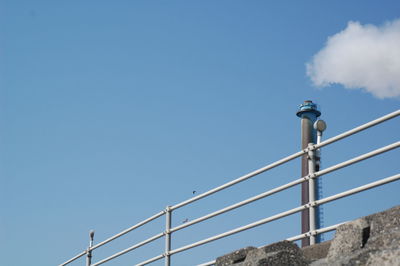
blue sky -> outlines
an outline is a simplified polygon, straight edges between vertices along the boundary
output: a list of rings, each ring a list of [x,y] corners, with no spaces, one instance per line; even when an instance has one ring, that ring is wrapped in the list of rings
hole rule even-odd
[[[2,265],[56,265],[87,248],[89,229],[96,229],[96,243],[160,211],[167,205],[172,205],[192,197],[192,190],[203,192],[300,150],[300,122],[295,113],[299,104],[308,98],[318,103],[328,127],[324,137],[330,137],[398,109],[399,97],[379,98],[363,89],[346,89],[344,84],[334,84],[325,88],[316,88],[305,67],[326,44],[328,38],[346,29],[350,21],[379,26],[399,18],[400,3],[393,1],[168,1],[2,1],[0,5],[0,98],[1,192],[0,249]],[[300,200],[300,190],[296,187],[284,193],[174,235],[173,248],[178,247],[297,206]],[[286,167],[279,168],[174,213],[174,225],[199,216],[298,178],[300,174],[300,161],[296,160]],[[172,258],[174,265],[191,265],[211,260],[220,255],[248,245],[258,246],[299,234],[299,216],[292,216],[281,222],[267,225]],[[330,225],[391,207],[400,203],[398,182],[324,207],[324,225]],[[399,150],[325,177],[323,181],[326,196],[369,182],[398,173]],[[399,123],[398,118],[376,128],[324,149],[322,165],[326,167],[398,140]],[[94,251],[94,262],[163,230],[162,220],[140,232],[130,234],[109,247]],[[148,248],[127,254],[108,265],[131,265],[161,253],[161,240]]]

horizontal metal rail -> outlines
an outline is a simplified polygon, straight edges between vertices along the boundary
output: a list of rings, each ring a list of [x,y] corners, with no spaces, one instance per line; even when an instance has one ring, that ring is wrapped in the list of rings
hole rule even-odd
[[[400,141],[394,143],[346,161],[332,166],[315,173],[311,176],[306,176],[276,188],[260,194],[238,203],[234,204],[222,209],[173,228],[172,227],[171,232],[174,232],[224,213],[255,201],[266,197],[299,184],[311,178],[315,178],[337,170],[369,158],[391,150],[400,147]],[[95,249],[127,233],[165,214],[164,210],[143,221],[100,243],[92,247],[91,250]],[[113,255],[92,265],[93,266],[99,265],[124,254],[159,238],[165,234],[161,233],[160,234]],[[84,251],[68,261],[59,266],[65,265],[85,255],[87,251]]]
[[[237,228],[218,235],[190,244],[170,251],[171,254],[175,254],[207,243],[226,237],[246,230],[253,228],[272,221],[282,218],[301,211],[310,207],[306,204],[278,214],[263,219],[244,226],[239,227]]]
[[[63,266],[68,264],[83,256],[88,252],[84,251],[80,253],[74,257],[63,263],[58,266]]]
[[[334,225],[318,229],[312,232],[309,232],[292,237],[285,239],[288,241],[296,241],[306,237],[308,237],[311,235],[315,235],[331,231],[336,230],[336,228],[345,223],[347,222],[343,222]],[[196,265],[198,266],[210,266],[215,264],[216,263],[216,259],[212,261],[207,262],[200,264]],[[262,246],[258,248],[261,248],[266,246]]]
[[[171,207],[171,211],[182,207],[190,203],[194,202],[210,195],[239,183],[273,168],[290,161],[301,156],[307,152],[306,150],[302,150],[273,163],[247,174],[236,179],[226,183],[220,186],[203,193],[199,195],[177,204]]]
[[[291,237],[285,240],[292,241],[296,241],[310,236],[311,235],[315,235],[331,231],[336,230],[336,228],[345,223],[347,222],[343,222],[341,223],[340,223],[330,226],[318,229],[292,237]]]
[[[199,218],[187,223],[178,226],[171,229],[171,233],[182,229],[189,226],[211,218],[218,215],[250,203],[260,199],[271,195],[296,185],[301,183],[309,179],[311,177],[307,176],[288,183],[286,184],[253,197],[241,202],[232,205]],[[400,147],[400,141],[395,143],[391,144],[362,155],[351,159],[327,168],[321,171],[317,172],[312,175],[312,178],[315,178],[345,167],[380,154],[391,150]],[[299,239],[309,236],[307,233]],[[174,251],[171,251],[171,254],[177,253],[175,249]],[[317,230],[322,230],[321,228]],[[242,231],[247,229],[243,229]]]
[[[386,152],[400,147],[400,141],[391,144],[367,153],[341,163],[335,165],[324,169],[317,172],[313,174],[313,177],[317,176],[321,176],[326,174],[337,170],[356,163],[361,161],[372,157]]]
[[[131,231],[140,227],[160,217],[165,214],[165,211],[162,211],[130,227],[111,237],[95,245],[88,250],[93,250],[106,244],[107,243],[112,241],[126,234]],[[83,256],[88,252],[85,250],[69,260],[59,265],[60,266],[64,266]]]
[[[120,256],[126,253],[138,248],[142,246],[158,239],[164,236],[166,234],[164,233],[160,233],[156,235],[145,240],[126,249],[108,257],[91,265],[91,266],[95,266],[100,265],[104,263]]]
[[[327,203],[328,202],[335,200],[354,194],[379,186],[392,182],[393,182],[400,179],[400,174],[397,174],[392,176],[373,182],[369,183],[365,185],[340,193],[312,202],[310,204],[315,206]]]
[[[238,178],[208,191],[177,204],[171,207],[171,211],[182,207],[190,203],[194,202],[210,195],[234,185],[257,175],[299,157],[308,152],[308,148],[293,154],[280,160],[259,169]],[[347,131],[336,136],[328,139],[318,144],[311,146],[314,150],[330,144],[364,130],[388,120],[396,117],[400,115],[400,109],[391,113],[369,122],[355,128]]]
[[[165,255],[163,254],[156,256],[140,263],[135,265],[136,266],[140,266],[148,264],[152,262],[154,262],[161,259],[165,257]]]
[[[365,154],[358,156],[346,161],[332,166],[318,172],[313,173],[311,176],[306,176],[288,183],[279,187],[273,189],[252,197],[243,201],[229,206],[193,220],[181,225],[175,227],[171,229],[171,232],[174,232],[203,221],[237,208],[266,197],[289,188],[299,184],[311,178],[315,178],[348,166],[361,161],[391,150],[400,147],[400,141],[375,150]]]
[[[342,139],[350,136],[354,134],[362,131],[386,121],[394,118],[400,115],[400,109],[393,112],[374,120],[359,126],[353,129],[347,131],[336,136],[323,141],[319,144],[313,145],[313,149],[317,149],[335,142]]]
[[[205,262],[207,263],[198,264],[197,266],[211,266],[215,264],[216,262],[216,260],[212,260],[214,261]]]
[[[253,228],[272,221],[282,218],[301,211],[308,208],[326,203],[334,200],[354,194],[378,186],[400,179],[400,174],[398,174],[393,176],[374,182],[368,184],[357,188],[353,189],[319,200],[297,207],[292,209],[260,220],[247,225],[243,226],[237,228],[215,236],[178,248],[170,251],[171,255],[205,244],[240,232]]]
[[[305,154],[310,150],[318,149],[345,138],[400,115],[400,110],[398,110],[328,139],[318,144],[314,144],[309,147],[275,162],[263,167],[201,194],[179,203],[170,208],[171,211],[182,207],[213,194],[227,188],[274,168],[299,157]],[[279,187],[242,201],[196,219],[171,229],[171,233],[208,219],[276,193],[310,179],[315,178],[358,162],[393,149],[400,147],[400,141],[392,144],[327,168],[323,170],[301,178]],[[213,237],[208,238],[186,246],[170,251],[169,255],[175,254],[194,247],[237,233],[254,227],[292,214],[311,207],[315,206],[368,189],[397,180],[399,180],[398,174],[389,178],[384,179],[341,193],[322,199],[307,204],[290,210],[235,229]],[[160,217],[165,214],[164,210],[141,222],[115,235],[84,251],[67,261],[58,266],[63,266],[70,263],[83,256],[89,252],[110,242]],[[128,252],[164,236],[166,233],[161,233],[126,249],[96,263],[91,266],[99,265]],[[163,254],[157,256],[138,265],[144,265],[167,256]],[[313,234],[318,233],[321,228],[312,232]],[[308,237],[307,233],[297,236]]]
[[[140,222],[133,226],[128,228],[121,232],[99,243],[95,245],[90,249],[93,250],[107,243],[124,235],[131,231],[140,227],[158,218],[165,214],[165,211],[162,211]]]
[[[193,220],[181,225],[175,227],[171,229],[171,233],[177,231],[194,224],[198,223],[229,211],[245,205],[258,200],[266,197],[281,191],[299,184],[309,179],[306,177],[302,177],[304,178],[301,178],[281,186],[250,198],[238,203],[234,204],[222,209],[206,215],[202,217]]]

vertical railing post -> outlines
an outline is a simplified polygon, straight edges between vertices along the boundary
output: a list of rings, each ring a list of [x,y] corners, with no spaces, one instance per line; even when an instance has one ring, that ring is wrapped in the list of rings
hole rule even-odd
[[[91,230],[89,233],[89,238],[90,238],[89,242],[89,246],[86,252],[86,266],[90,266],[91,264],[92,252],[91,248],[93,247],[94,234],[94,230]]]
[[[314,123],[313,127],[317,132],[317,145],[321,143],[322,135],[325,130],[326,130],[327,126],[325,121],[323,120],[318,120]],[[317,229],[324,227],[323,226],[323,206],[319,205],[316,209],[317,214],[316,212],[317,218],[316,216],[317,225],[316,223]],[[321,149],[319,148],[315,150],[315,172],[317,172],[321,170]],[[315,185],[317,186],[316,191],[316,200],[318,200],[322,198],[323,197],[322,192],[322,177],[319,177],[319,178],[315,180]],[[316,242],[319,243],[323,241],[323,236],[324,235],[320,234],[316,236]]]
[[[170,266],[170,259],[171,241],[171,233],[170,228],[171,230],[172,211],[170,207],[171,206],[167,206],[165,210],[166,215],[166,219],[165,238],[165,251],[164,255],[165,259],[165,266]]]
[[[313,147],[313,143],[309,143],[308,146],[308,164],[309,176],[311,177],[309,180],[309,205],[310,203],[309,212],[309,223],[310,227],[309,229],[311,233],[310,237],[310,245],[312,245],[316,243],[316,236],[312,234],[312,232],[316,230],[316,207],[312,205],[315,202],[316,198],[316,186],[315,188],[316,181],[314,177],[313,179],[313,175],[315,172],[316,159],[315,152],[312,148]]]

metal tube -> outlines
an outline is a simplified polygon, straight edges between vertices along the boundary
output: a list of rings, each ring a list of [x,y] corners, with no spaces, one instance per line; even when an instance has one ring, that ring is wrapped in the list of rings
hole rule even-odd
[[[326,125],[325,121],[321,120],[320,120],[315,123],[314,122],[314,127],[317,131],[317,140],[316,144],[320,144],[321,143],[322,135],[323,131],[326,130]],[[318,206],[316,209],[316,227],[317,229],[323,227],[323,206]],[[317,172],[321,170],[321,149],[319,148],[315,150],[315,172]],[[315,199],[319,199],[322,198],[322,178],[317,178],[319,179],[315,179],[316,192],[316,196]],[[323,241],[323,236],[321,235],[317,235],[316,240],[317,244]]]
[[[63,266],[68,264],[85,255],[87,251],[86,250],[80,253],[74,257],[59,265],[59,266]]]
[[[93,250],[97,248],[102,246],[107,243],[128,233],[129,232],[146,224],[162,216],[166,212],[162,211],[144,220],[129,228],[128,228],[121,232],[99,243],[95,245],[90,249]]]
[[[331,231],[336,230],[337,227],[347,222],[343,222],[341,223],[340,223],[330,226],[324,228],[318,229],[314,231],[314,234],[318,234],[327,232]],[[303,234],[302,234],[292,237],[286,239],[286,240],[291,241],[293,241],[300,240],[300,239],[308,237],[313,232],[308,232]]]
[[[124,250],[119,252],[93,264],[92,266],[95,266],[100,265],[104,263],[120,256],[124,254],[140,247],[146,244],[156,240],[162,237],[166,233],[160,233],[150,238],[132,246]]]
[[[255,227],[287,216],[301,211],[314,205],[318,205],[322,204],[344,197],[378,186],[400,179],[400,174],[398,174],[393,176],[353,189],[319,200],[313,202],[313,203],[300,206],[284,212],[274,215],[244,226],[237,228],[215,236],[181,247],[170,251],[171,255],[205,244],[214,241]]]
[[[400,115],[400,109],[391,113],[369,122],[364,124],[360,126],[345,132],[334,137],[328,139],[324,141],[319,144],[314,146],[314,148],[320,148],[352,135],[359,132],[386,121],[396,117]]]
[[[299,184],[308,179],[306,178],[301,178],[296,180],[295,180],[279,187],[270,190],[250,198],[238,203],[229,206],[206,215],[193,220],[175,227],[171,229],[171,233],[182,229],[192,225],[198,223],[216,216],[245,205],[258,200],[274,194]]]
[[[214,261],[205,262],[207,263],[198,264],[197,266],[211,266],[215,264],[216,262],[216,260],[212,260]]]
[[[194,202],[210,195],[227,188],[255,176],[290,161],[301,156],[307,152],[306,150],[303,150],[298,152],[284,158],[252,172],[224,184],[220,186],[203,193],[199,195],[177,204],[171,207],[171,211],[182,207],[190,203]]]
[[[210,190],[197,196],[182,202],[176,205],[171,207],[171,210],[179,208],[231,186],[266,171],[276,167],[303,155],[309,150],[304,149],[303,150],[282,159],[257,170],[236,179],[216,188]],[[311,149],[317,149],[330,144],[371,127],[398,116],[400,115],[400,109],[389,114],[362,125],[358,127],[331,138],[311,147]],[[314,174],[313,178],[317,177],[365,159],[386,151],[399,147],[400,142],[398,142],[380,149],[336,165],[318,172]],[[90,248],[91,251],[127,233],[161,216],[165,213],[161,212],[129,228]],[[74,257],[59,265],[60,266],[66,265],[87,254],[87,251],[83,251]],[[204,216],[204,221],[207,217],[209,218],[219,214]],[[176,227],[175,230],[179,230],[185,227]],[[316,201],[320,204],[325,203],[321,201]],[[200,222],[200,218],[193,221]],[[192,221],[192,224],[196,223]],[[163,235],[162,233],[159,237]]]
[[[383,147],[370,152],[359,156],[341,163],[335,165],[324,169],[319,171],[319,172],[314,173],[313,177],[321,176],[334,171],[348,166],[361,161],[372,157],[391,150],[400,147],[400,141],[399,141]]]
[[[298,184],[304,181],[308,176],[298,179],[287,184],[271,190],[249,199],[239,203],[235,204],[223,209],[189,222],[171,229],[171,232],[177,231],[186,227],[193,224],[200,222],[218,215],[230,210],[244,205],[249,203],[280,191]],[[358,162],[380,154],[391,150],[400,147],[400,141],[394,143],[362,155],[341,163],[332,166],[320,171],[313,174],[312,178],[324,175],[334,171],[348,166]],[[91,250],[101,246],[126,233],[142,225],[163,215],[166,211],[163,211],[151,217],[136,225],[131,227],[120,233],[92,247]],[[67,261],[58,266],[63,266],[68,264],[85,255],[87,251],[84,251]],[[143,245],[144,244],[139,244],[134,246],[129,250],[127,252]],[[158,237],[149,241],[150,242],[159,238],[163,236],[163,232],[162,234],[157,235]],[[97,263],[91,266],[101,265]],[[102,264],[106,261],[101,261]]]
[[[309,209],[309,231],[314,231],[316,228],[316,207],[312,206]],[[310,175],[314,174],[315,170],[315,154],[314,150],[309,150],[308,155],[308,165],[309,175]],[[313,202],[316,200],[315,191],[316,193],[316,188],[315,186],[316,180],[312,178],[308,181],[309,189],[308,188],[309,196],[309,203]],[[309,244],[313,246],[316,242],[316,237],[312,235],[311,235],[309,239]]]
[[[91,260],[92,254],[91,256],[92,251],[88,248],[86,254],[87,254],[86,257],[86,266],[90,266],[91,264]]]
[[[283,164],[301,156],[308,151],[304,149],[301,151],[293,154],[280,160],[252,172],[229,182],[225,184],[194,197],[170,207],[173,210],[177,209],[200,199],[208,196],[245,180],[252,177]],[[319,144],[312,147],[313,149],[317,149],[330,144],[344,138],[366,129],[373,126],[400,115],[400,110],[396,111],[377,119],[353,129],[331,138],[324,141]]]
[[[94,232],[92,229],[89,233],[89,246],[86,253],[87,253],[86,258],[86,266],[90,266],[91,264],[92,255],[92,251],[91,249],[93,245],[94,237]]]
[[[303,205],[284,212],[282,212],[273,216],[268,217],[250,224],[234,229],[218,235],[190,244],[170,251],[171,255],[202,245],[222,238],[238,233],[242,231],[250,229],[255,227],[281,218],[301,211],[309,207],[307,206],[309,205]]]
[[[160,254],[162,255],[159,255],[147,260],[135,265],[136,266],[140,266],[145,265],[158,260],[162,259],[164,256],[164,254]]]
[[[330,226],[315,230],[315,234],[318,234],[327,232],[331,231],[336,230],[337,227],[347,222],[343,222],[341,223],[340,223]],[[285,239],[288,241],[296,241],[309,236],[310,232],[302,234],[292,237]],[[216,263],[216,259],[212,261],[207,262],[200,264],[196,265],[198,266],[210,266],[215,264]],[[260,248],[264,246],[259,247]]]
[[[171,227],[172,211],[170,207],[171,206],[167,206],[165,212],[166,210],[166,218],[165,237],[165,266],[170,266],[170,261],[171,239]]]
[[[399,179],[400,179],[400,174],[397,174],[392,176],[361,186],[360,186],[356,188],[348,190],[344,192],[333,195],[314,202],[314,204],[318,205],[322,204],[338,199],[354,194],[373,188],[379,186],[395,181]]]
[[[265,192],[250,198],[243,201],[229,206],[193,220],[175,227],[171,229],[171,232],[174,232],[203,221],[237,208],[266,197],[286,189],[294,186],[303,182],[308,179],[318,177],[329,173],[334,171],[351,165],[358,162],[372,157],[391,150],[400,147],[400,142],[397,142],[375,150],[360,156],[353,158],[349,160],[332,166],[320,171],[293,181],[281,186]]]

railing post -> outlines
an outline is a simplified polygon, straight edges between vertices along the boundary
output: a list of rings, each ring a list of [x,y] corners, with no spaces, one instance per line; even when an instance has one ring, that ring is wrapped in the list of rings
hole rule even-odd
[[[326,130],[327,126],[326,122],[323,120],[318,120],[314,123],[313,127],[317,132],[317,145],[321,143],[322,135],[325,130]],[[323,207],[324,206],[320,205],[316,208],[317,215],[316,219],[317,225],[316,223],[317,229],[324,227],[323,226]],[[321,170],[321,149],[319,148],[315,150],[315,172],[317,172]],[[315,185],[317,186],[316,191],[316,200],[318,200],[322,198],[323,197],[322,192],[322,177],[319,177],[319,178],[315,180]],[[324,235],[320,234],[316,236],[316,242],[319,243],[324,241],[323,236]]]
[[[310,232],[312,232],[317,229],[316,228],[316,207],[312,205],[315,202],[316,198],[316,188],[315,186],[316,182],[315,178],[312,178],[312,176],[315,172],[316,161],[315,150],[311,150],[314,144],[309,142],[308,147],[309,151],[308,152],[308,164],[309,176],[311,177],[309,180],[309,205],[310,203],[309,212],[309,221],[310,229],[309,227]],[[310,236],[310,245],[312,245],[316,243],[316,236],[312,234]]]
[[[166,219],[165,238],[165,255],[164,253],[165,261],[165,266],[170,266],[170,253],[169,253],[171,249],[171,233],[170,228],[171,230],[172,211],[170,207],[171,206],[167,206],[165,210],[166,215]]]
[[[94,230],[91,230],[89,233],[89,239],[90,237],[89,246],[86,252],[86,266],[90,266],[91,264],[92,252],[91,248],[93,247],[94,234]]]

